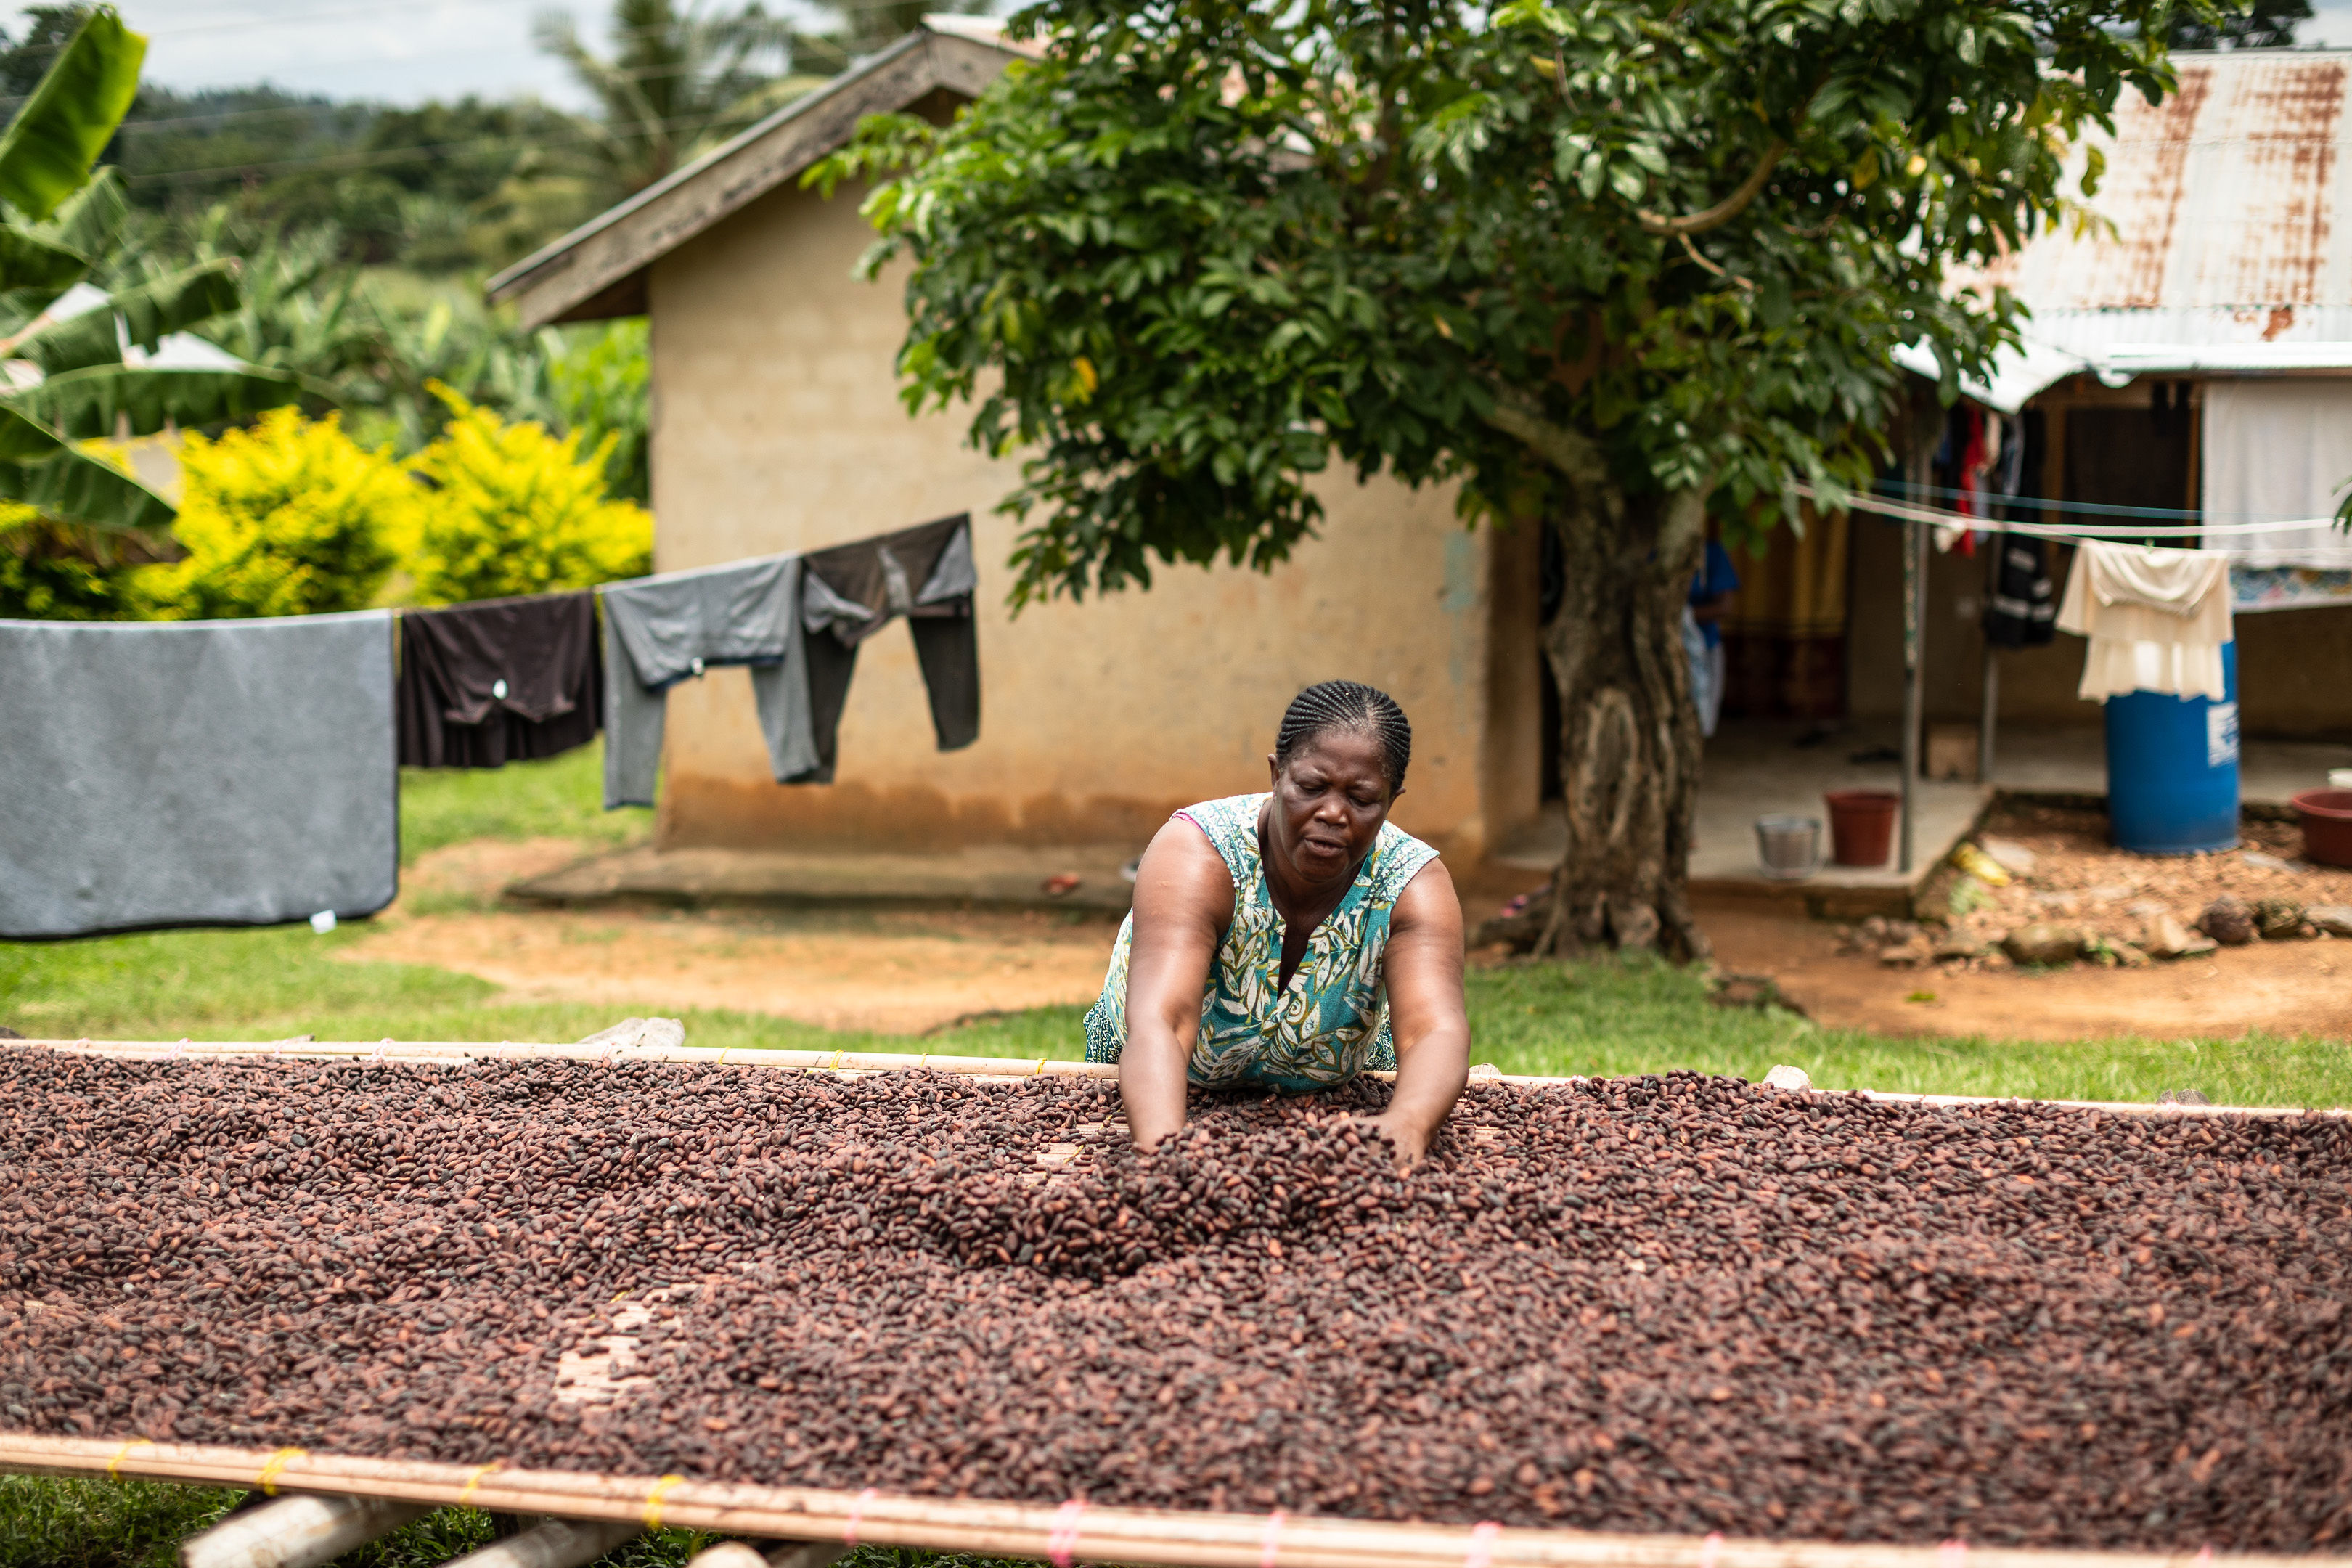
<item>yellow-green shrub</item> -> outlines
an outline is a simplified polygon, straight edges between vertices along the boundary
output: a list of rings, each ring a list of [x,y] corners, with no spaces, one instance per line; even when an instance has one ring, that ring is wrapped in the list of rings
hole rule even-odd
[[[417,488],[391,458],[389,447],[367,451],[344,434],[335,415],[312,422],[288,407],[267,414],[251,429],[231,429],[214,440],[189,434],[179,453],[184,487],[174,536],[190,553],[181,562],[142,568],[132,575],[132,591],[148,615],[160,619],[233,618],[324,613],[365,607],[373,599],[394,564],[393,541]]]
[[[402,563],[413,580],[415,602],[429,605],[587,587],[649,570],[653,519],[643,508],[607,495],[605,467],[615,436],[583,457],[578,432],[558,439],[536,423],[509,424],[436,382],[431,387],[454,414],[440,437],[408,465],[426,483],[411,519]]]

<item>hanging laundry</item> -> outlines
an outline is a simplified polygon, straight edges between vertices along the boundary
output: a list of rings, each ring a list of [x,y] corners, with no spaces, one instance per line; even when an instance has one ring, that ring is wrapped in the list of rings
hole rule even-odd
[[[972,595],[977,585],[968,513],[811,553],[803,558],[803,628],[806,634],[809,703],[817,763],[805,782],[833,781],[838,729],[860,644],[898,616],[907,618],[928,692],[938,748],[946,752],[972,744],[979,732],[980,685]]]
[[[669,573],[598,589],[605,618],[604,653],[605,808],[654,804],[669,688],[720,665],[749,665],[755,704],[774,776],[780,784],[808,777],[818,765],[811,737],[807,669],[800,618],[803,557],[777,555],[709,568]]]
[[[1993,581],[1983,619],[1985,636],[1995,646],[2013,648],[2043,646],[2054,641],[2056,605],[2045,541],[2036,537],[2001,534],[1993,560]]]
[[[2056,622],[2058,628],[2086,637],[2091,643],[2078,695],[2092,701],[2138,689],[2224,700],[2226,687],[2221,648],[2233,638],[2226,555],[2218,552],[2168,549],[2090,541],[2079,546]]]
[[[12,695],[0,762],[0,936],[63,937],[130,928],[197,924],[268,924],[325,914],[352,918],[379,910],[396,894],[398,858],[392,616],[374,612],[218,622],[99,624],[0,621],[0,682]]]
[[[395,697],[401,764],[426,767],[495,768],[512,761],[551,756],[588,742],[602,726],[603,685],[593,593],[583,592],[499,599],[402,614],[400,626],[401,661]]]

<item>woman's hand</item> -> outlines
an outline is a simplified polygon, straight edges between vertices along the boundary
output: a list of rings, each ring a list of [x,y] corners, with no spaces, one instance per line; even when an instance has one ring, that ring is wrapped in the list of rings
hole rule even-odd
[[[1400,1119],[1392,1110],[1381,1115],[1358,1119],[1355,1124],[1360,1127],[1377,1128],[1390,1142],[1395,1150],[1395,1163],[1400,1172],[1408,1170],[1426,1157],[1427,1147],[1433,1130],[1423,1126],[1415,1119]]]
[[[1470,1039],[1464,993],[1465,946],[1462,916],[1449,874],[1441,861],[1432,860],[1415,875],[1395,904],[1382,963],[1398,1064],[1394,1092],[1387,1110],[1366,1121],[1384,1131],[1395,1145],[1399,1169],[1408,1168],[1424,1159],[1431,1136],[1449,1114],[1466,1082]]]

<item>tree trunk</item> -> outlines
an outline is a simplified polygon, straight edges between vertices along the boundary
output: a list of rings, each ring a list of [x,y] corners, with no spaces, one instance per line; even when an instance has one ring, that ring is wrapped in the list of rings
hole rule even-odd
[[[1681,963],[1711,956],[1689,907],[1687,878],[1702,740],[1681,626],[1688,588],[1704,550],[1704,498],[1685,491],[1639,503],[1611,495],[1594,498],[1610,515],[1565,515],[1549,520],[1562,547],[1565,590],[1559,612],[1539,632],[1560,698],[1559,742],[1566,844],[1548,897],[1533,900],[1522,914],[1487,924],[1477,935],[1540,954],[1569,956],[1589,949],[1657,950]]]
[[[1506,388],[1490,422],[1522,439],[1565,479],[1547,521],[1561,545],[1565,591],[1559,610],[1540,633],[1559,692],[1560,764],[1566,833],[1563,855],[1549,891],[1519,914],[1483,925],[1474,942],[1504,941],[1540,954],[1567,956],[1587,949],[1657,950],[1680,963],[1706,959],[1712,953],[1690,910],[1687,886],[1702,739],[1682,629],[1690,583],[1704,556],[1705,491],[1697,489],[1633,499],[1609,480],[1588,437],[1549,421]]]

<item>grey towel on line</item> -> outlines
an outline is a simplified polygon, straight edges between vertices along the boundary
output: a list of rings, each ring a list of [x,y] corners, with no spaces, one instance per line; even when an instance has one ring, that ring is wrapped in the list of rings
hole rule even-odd
[[[381,910],[396,894],[398,857],[392,616],[375,612],[227,622],[100,624],[0,621],[0,689],[11,693],[0,754],[0,936],[48,938],[169,924],[270,924],[328,910],[352,917]]]
[[[809,773],[818,765],[807,700],[800,608],[801,557],[782,555],[636,580],[600,589],[605,623],[605,808],[653,805],[662,747],[668,688],[713,666],[750,665],[755,700],[774,776],[781,782]]]

